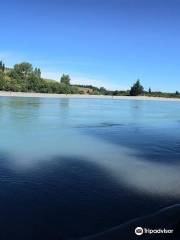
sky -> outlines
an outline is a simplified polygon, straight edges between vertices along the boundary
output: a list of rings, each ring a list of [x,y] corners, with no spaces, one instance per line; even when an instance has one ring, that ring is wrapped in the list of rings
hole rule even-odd
[[[15,0],[7,0],[5,1],[0,1],[0,20],[1,24],[0,37],[0,58],[10,67],[17,63],[25,61],[32,63],[34,67],[41,67],[43,77],[59,80],[62,73],[69,74],[73,83],[90,84],[98,86],[103,86],[109,89],[128,89],[138,78],[146,89],[150,88],[154,90],[173,92],[180,89],[180,0],[58,0],[33,0],[29,1]]]

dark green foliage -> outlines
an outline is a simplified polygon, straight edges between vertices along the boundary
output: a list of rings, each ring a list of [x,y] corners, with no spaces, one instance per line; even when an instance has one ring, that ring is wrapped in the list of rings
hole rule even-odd
[[[3,62],[2,68],[2,72],[6,71],[5,70],[5,64]]]
[[[38,68],[33,69],[32,65],[29,63],[25,62],[18,64],[15,65],[13,69],[6,69],[6,73],[4,73],[3,68],[3,64],[1,60],[0,63],[0,90],[3,91],[13,91],[32,92],[53,93],[55,93],[60,94],[58,93],[67,94],[76,94],[80,92],[76,86],[71,86],[70,83],[70,77],[67,75],[63,75],[62,78],[62,83],[59,83],[55,81],[49,80],[45,80],[41,78],[41,70]]]
[[[144,95],[146,96],[155,97],[170,98],[180,98],[180,94],[175,93],[177,92],[173,93],[168,93],[157,91],[159,92],[151,92],[151,94],[147,93],[147,91]]]
[[[5,80],[3,72],[0,71],[0,89],[1,91],[6,89],[4,89],[5,81]]]
[[[151,94],[152,93],[151,88],[149,88],[148,93]]]
[[[12,70],[14,73],[17,79],[24,81],[27,81],[27,79],[29,76],[29,75],[33,73],[33,68],[31,64],[26,62],[22,62],[24,63],[18,64],[15,65],[13,70]]]
[[[122,91],[116,90],[112,92],[112,95],[115,96],[128,96],[129,95],[129,91]]]
[[[1,59],[0,64],[0,71],[3,72],[5,71],[5,65],[2,61]]]
[[[140,84],[140,80],[137,80],[135,84],[131,87],[130,94],[131,96],[135,96],[142,95],[144,91],[144,89],[142,85]]]
[[[39,68],[35,68],[34,71],[35,76],[39,78],[41,78],[41,70]]]
[[[69,76],[70,75],[67,75],[63,74],[60,80],[60,83],[68,85],[70,85],[70,80],[71,80]]]
[[[100,90],[100,94],[105,95],[107,95],[107,91],[104,87],[100,87],[99,92]]]

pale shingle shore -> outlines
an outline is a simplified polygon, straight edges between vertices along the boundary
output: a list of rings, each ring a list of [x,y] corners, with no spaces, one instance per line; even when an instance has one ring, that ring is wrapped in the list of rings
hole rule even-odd
[[[166,101],[180,101],[180,98],[170,98],[156,97],[138,96],[114,96],[98,95],[94,95],[68,94],[57,94],[39,93],[33,93],[27,92],[29,93],[19,92],[12,92],[0,91],[0,97],[25,97],[50,98],[67,98],[86,99],[105,99],[124,100],[141,100]]]

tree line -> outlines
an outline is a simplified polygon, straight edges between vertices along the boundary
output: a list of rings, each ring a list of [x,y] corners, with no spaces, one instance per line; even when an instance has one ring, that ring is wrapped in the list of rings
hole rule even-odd
[[[25,62],[19,64],[15,64],[13,68],[9,69],[5,68],[5,67],[4,63],[0,62],[0,91],[4,91],[25,92],[32,92],[49,93],[66,94],[70,94],[79,93],[79,89],[75,86],[70,85],[70,79],[69,75],[67,75],[63,74],[60,80],[60,82],[55,82],[57,81],[43,79],[41,76],[41,70],[38,68],[33,68],[32,64]]]
[[[123,96],[137,96],[142,95],[146,96],[163,97],[180,97],[178,90],[174,93],[168,93],[153,91],[149,88],[147,92],[141,84],[140,80],[138,79],[129,90],[123,91],[125,90],[107,90],[106,88],[102,87],[99,88],[91,85],[72,85],[70,76],[66,74],[61,75],[59,83],[56,81],[43,79],[41,75],[41,70],[38,68],[33,68],[32,64],[27,62],[23,62],[19,64],[15,64],[12,69],[6,68],[4,63],[0,60],[0,91],[26,92],[52,93],[63,94],[85,94],[100,95]]]

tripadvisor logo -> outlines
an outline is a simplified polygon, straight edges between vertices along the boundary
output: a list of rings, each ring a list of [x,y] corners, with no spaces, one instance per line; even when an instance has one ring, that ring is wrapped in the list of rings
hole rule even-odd
[[[144,229],[141,227],[136,227],[135,230],[135,234],[141,236],[139,235],[146,234],[172,234],[174,230],[172,229],[164,229],[166,228],[160,229],[161,228],[157,229],[153,229],[145,228]]]
[[[136,235],[142,235],[143,233],[143,228],[139,227],[136,227],[135,232]]]

